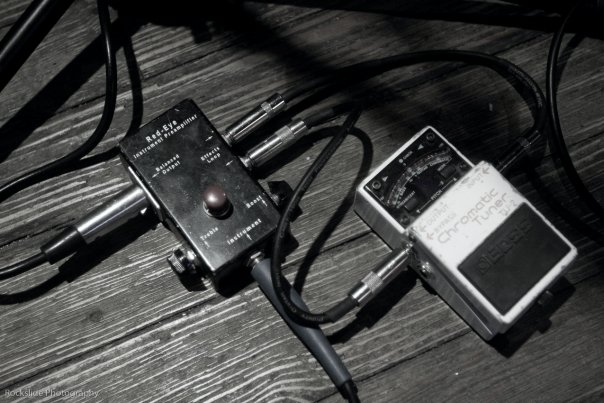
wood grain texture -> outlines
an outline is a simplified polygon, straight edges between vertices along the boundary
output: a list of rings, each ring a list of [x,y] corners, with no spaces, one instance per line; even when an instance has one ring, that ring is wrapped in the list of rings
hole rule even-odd
[[[33,300],[0,307],[0,362],[0,388],[93,388],[106,401],[214,401],[318,400],[335,393],[324,374],[252,286],[227,300],[211,289],[188,293],[168,268],[164,258],[176,242],[164,228],[146,231],[152,225],[141,220],[126,232],[110,236],[62,265],[60,274]],[[258,17],[255,24],[239,31],[220,18],[207,18],[200,28],[143,23],[132,36],[141,84],[131,92],[123,55],[120,50],[120,91],[114,124],[99,150],[108,150],[132,126],[138,126],[182,99],[193,98],[220,130],[254,103],[287,84],[312,79],[320,70],[408,50],[454,47],[486,51],[513,60],[542,82],[550,35],[534,30],[451,21],[403,18],[381,14],[263,4],[246,4],[245,12]],[[366,135],[347,140],[303,201],[303,215],[292,227],[301,246],[287,259],[290,274],[310,250],[322,252],[310,272],[306,294],[311,306],[319,308],[329,297],[343,292],[388,250],[350,210],[350,200],[342,202],[358,180],[425,124],[433,124],[473,158],[495,157],[506,142],[530,123],[530,115],[520,98],[494,74],[479,68],[439,64],[418,66],[391,73],[347,92],[345,97],[369,91],[375,104],[364,113],[358,126]],[[387,297],[355,321],[349,318],[342,330],[327,328],[347,343],[337,345],[354,374],[370,384],[375,377],[404,375],[405,367],[435,349],[446,349],[449,340],[471,340],[467,346],[481,343],[445,304],[418,285],[404,295],[414,278],[405,275]],[[117,158],[61,176],[24,191],[0,205],[0,265],[25,257],[47,238],[129,183]],[[559,88],[562,117],[572,155],[586,181],[604,200],[601,113],[603,67],[597,60],[604,47],[600,41],[585,38],[573,52]],[[70,12],[1,96],[1,145],[29,119],[16,112],[25,101],[35,100],[36,94],[96,36],[94,2],[86,1]],[[100,64],[82,88],[44,116],[41,124],[0,165],[0,180],[5,181],[21,169],[61,155],[90,135],[101,111],[104,79]],[[512,180],[579,248],[581,255],[567,277],[572,284],[587,281],[601,272],[604,251],[550,211],[523,174]],[[292,150],[293,159],[283,159],[262,175],[263,180],[287,179],[293,185],[327,140],[316,137]],[[548,158],[537,170],[564,204],[586,215],[561,182]],[[47,279],[50,273],[40,270],[3,284],[0,293],[24,290]],[[530,363],[522,360],[508,375],[532,380]],[[579,384],[576,392],[597,397],[599,382]],[[400,389],[381,395],[370,385],[368,394],[397,400]],[[313,245],[320,231],[330,236],[323,245]],[[0,7],[0,21],[11,21],[10,10]],[[429,383],[429,370],[418,381]],[[58,63],[51,72],[48,61]],[[55,52],[58,42],[65,51]]]
[[[374,402],[391,401],[392,396],[402,396],[409,401],[429,401],[433,402],[456,401],[524,402],[528,400],[542,402],[597,401],[602,399],[602,380],[604,376],[601,347],[603,340],[601,320],[604,313],[603,275],[580,284],[567,302],[553,315],[551,328],[537,333],[512,357],[504,357],[492,347],[479,341],[476,335],[469,333],[439,346],[412,360],[403,362],[398,370],[385,371],[360,383],[361,399]],[[336,397],[325,401],[339,401]]]
[[[306,401],[313,401],[333,394],[334,390],[316,363],[292,336],[259,291],[252,286],[239,295],[208,307],[196,308],[103,350],[53,369],[44,375],[14,386],[12,390],[96,390],[103,399],[147,401],[268,401],[274,398],[300,398]],[[443,354],[448,354],[447,346],[449,342],[461,337],[469,339],[467,348],[489,353],[489,362],[498,357],[497,363],[506,360],[482,341],[436,296],[427,292],[413,274],[405,274],[395,281],[385,295],[370,305],[355,318],[350,317],[341,324],[325,327],[334,339],[345,344],[335,344],[356,379],[372,379],[396,365],[398,369],[390,376],[397,377],[415,357],[422,357],[434,349],[444,349]],[[309,277],[306,298],[313,308],[319,309],[328,306],[325,296],[337,296],[349,289],[355,279],[372,267],[376,257],[381,258],[388,250],[375,235],[370,234],[321,255]],[[573,338],[573,345],[579,344],[584,349],[590,340],[595,353],[601,353],[598,341],[591,336],[601,329],[599,310],[589,310],[589,317],[577,313],[585,312],[586,305],[597,302],[593,294],[602,287],[596,287],[589,293],[583,293],[582,288],[564,306],[567,310],[552,318],[552,328],[566,333],[567,337],[558,337],[558,332],[535,338],[528,346],[542,352],[553,351],[565,347],[577,330],[577,324],[586,321],[581,327],[586,334]],[[527,359],[525,347],[509,360],[514,367],[504,373],[522,377],[527,389],[539,380],[540,372],[532,373],[530,355]],[[405,380],[420,372],[419,380],[437,392],[429,377],[438,365],[429,365],[421,372],[411,369]],[[555,354],[548,354],[542,359],[553,365],[552,374],[560,371]],[[400,389],[390,388],[384,395],[384,400],[404,395]],[[592,387],[602,381],[596,377],[582,385]],[[365,396],[371,401],[373,394],[379,395],[372,385]],[[457,367],[472,369],[471,364],[461,364]],[[421,391],[411,400],[421,400]],[[586,298],[578,305],[575,298]],[[590,365],[598,363],[596,354]]]
[[[0,28],[10,27],[18,18],[25,9],[29,3],[24,0],[5,0],[2,4],[2,10],[0,10]]]
[[[313,400],[334,392],[332,386],[316,363],[289,332],[260,292],[252,286],[241,294],[212,306],[189,311],[184,315],[81,361],[50,372],[48,376],[17,386],[24,389],[62,388],[66,386],[96,390],[102,385],[107,395],[122,401],[131,400],[152,401],[156,399],[171,401],[195,400],[204,401],[255,401],[288,396],[297,396],[306,400]],[[457,334],[467,331],[466,327],[438,298],[427,293],[420,285],[403,297],[404,291],[416,283],[415,276],[403,276],[390,291],[392,298],[405,300],[390,308],[391,301],[383,301],[358,322],[344,324],[343,336],[354,335],[345,345],[336,345],[354,376],[368,376],[398,358],[414,355]],[[372,266],[376,257],[383,256],[388,250],[375,235],[368,235],[322,255],[309,277],[307,299],[310,305],[318,309],[326,306],[324,295],[338,296],[352,286],[356,278]],[[370,323],[383,309],[386,314],[378,323]],[[135,388],[132,384],[132,373],[138,374]],[[180,363],[175,372],[170,365]],[[422,336],[409,338],[409,333]]]

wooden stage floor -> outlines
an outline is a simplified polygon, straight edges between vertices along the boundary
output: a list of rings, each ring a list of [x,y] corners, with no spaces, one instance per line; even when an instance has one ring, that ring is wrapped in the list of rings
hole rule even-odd
[[[166,229],[139,219],[56,266],[47,265],[0,284],[0,401],[214,402],[337,401],[342,400],[321,368],[291,333],[253,283],[226,297],[209,288],[188,291],[173,273],[165,258],[178,243]],[[289,85],[316,77],[327,69],[406,51],[450,48],[478,50],[506,58],[524,68],[543,85],[547,52],[558,17],[506,6],[503,2],[443,1],[282,1],[272,2],[224,2],[195,11],[180,0],[163,4],[167,11],[146,3],[137,16],[113,10],[119,63],[119,97],[113,125],[91,160],[77,169],[23,191],[0,204],[0,267],[26,257],[53,235],[130,183],[113,147],[125,135],[185,98],[193,98],[220,131],[259,100]],[[506,338],[489,345],[479,338],[440,298],[429,291],[413,273],[403,273],[383,295],[358,313],[324,329],[349,367],[365,402],[420,401],[596,401],[604,399],[604,249],[555,213],[547,203],[552,197],[538,190],[525,173],[517,173],[510,180],[578,247],[579,257],[559,286],[551,305],[526,317]],[[390,250],[351,210],[355,184],[406,140],[427,124],[437,128],[474,161],[490,160],[531,123],[530,111],[508,83],[483,68],[447,63],[428,63],[398,70],[344,91],[337,99],[372,99],[357,125],[362,133],[347,139],[302,202],[303,214],[291,227],[300,245],[287,259],[286,275],[300,286],[309,305],[316,311],[340,296]],[[92,43],[99,35],[95,1],[87,0],[75,3],[0,95],[0,183],[26,169],[58,157],[80,144],[94,129],[103,107],[104,79],[102,52]],[[561,116],[572,157],[588,186],[604,201],[604,42],[594,36],[568,35],[563,48],[564,69],[559,88]],[[327,142],[326,136],[315,136],[258,174],[262,182],[285,179],[293,186]],[[536,171],[551,193],[575,212],[590,220],[587,209],[574,197],[547,150]],[[29,2],[25,0],[0,0],[0,36],[4,35]],[[48,390],[48,395],[34,398],[25,394]],[[93,396],[69,396],[80,390]]]

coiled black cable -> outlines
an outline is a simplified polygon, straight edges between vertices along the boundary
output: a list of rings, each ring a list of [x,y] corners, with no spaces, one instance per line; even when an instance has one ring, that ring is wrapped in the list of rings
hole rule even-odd
[[[5,200],[12,195],[28,187],[48,179],[61,173],[72,164],[77,162],[95,148],[103,138],[111,125],[116,104],[117,92],[117,69],[114,49],[111,37],[110,26],[111,22],[107,0],[97,0],[97,5],[100,28],[103,39],[103,46],[105,62],[106,88],[104,105],[102,114],[97,126],[90,137],[79,147],[62,157],[56,160],[33,169],[11,180],[0,187],[0,202]],[[46,257],[42,252],[22,261],[0,269],[0,280],[10,278],[32,269],[46,262]]]
[[[292,215],[296,209],[300,201],[314,180],[341,144],[360,116],[360,109],[355,109],[349,114],[344,123],[306,172],[296,187],[283,210],[276,232],[273,245],[271,264],[271,277],[278,298],[292,318],[308,323],[324,323],[336,321],[356,306],[356,302],[348,296],[332,308],[323,313],[315,314],[297,306],[291,299],[286,289],[281,269],[282,250],[288,231]]]
[[[479,65],[492,69],[506,79],[518,92],[523,99],[531,106],[534,121],[532,126],[519,135],[511,145],[495,159],[495,165],[503,174],[517,166],[519,162],[524,160],[535,143],[542,138],[547,118],[546,100],[542,90],[532,77],[516,65],[504,59],[479,52],[460,50],[432,50],[406,53],[360,63],[338,69],[330,74],[315,81],[306,81],[300,85],[292,87],[282,92],[280,96],[286,103],[290,103],[301,96],[308,93],[329,95],[344,84],[354,84],[394,69],[411,65],[428,62],[460,62],[472,65]]]
[[[11,278],[36,267],[46,262],[46,256],[41,252],[37,254],[20,262],[14,264],[0,269],[0,280]]]
[[[520,95],[526,100],[532,97],[534,124],[526,133],[527,137],[542,129],[546,121],[545,98],[540,88],[531,76],[514,64],[504,59],[476,51],[458,50],[431,50],[405,53],[379,59],[363,62],[342,68],[318,80],[312,81],[306,81],[301,85],[292,87],[282,92],[282,98],[288,103],[307,93],[319,90],[333,88],[348,82],[358,82],[400,67],[430,62],[458,62],[490,68],[512,83],[516,89],[521,88],[528,91],[528,96],[524,91],[519,91]]]
[[[413,64],[441,61],[460,62],[485,66],[495,71],[510,82],[527,102],[529,97],[532,102],[534,121],[531,127],[524,132],[520,141],[513,145],[499,161],[498,167],[506,168],[519,159],[524,152],[540,137],[547,118],[545,106],[545,98],[540,88],[531,76],[509,61],[494,56],[472,51],[454,50],[436,50],[430,51],[407,53],[372,61],[364,62],[341,69],[336,73],[315,81],[291,88],[281,94],[287,103],[309,92],[326,91],[340,85],[348,80],[360,81],[393,69]],[[358,112],[354,112],[349,115],[344,125],[307,171],[293,193],[282,215],[273,244],[271,267],[271,274],[276,293],[288,314],[293,318],[303,323],[314,324],[322,324],[336,321],[356,306],[356,302],[348,296],[326,311],[319,313],[313,313],[296,305],[290,298],[283,285],[281,269],[282,250],[291,216],[309,186],[342,141],[358,117]],[[337,108],[330,108],[316,115],[315,120],[319,122],[332,118]],[[508,158],[511,149],[513,156]]]
[[[557,74],[558,61],[562,40],[567,26],[570,20],[577,9],[581,5],[582,1],[577,1],[564,18],[559,28],[555,34],[552,40],[548,57],[546,76],[546,90],[547,104],[551,126],[551,135],[548,137],[550,145],[555,155],[559,160],[565,173],[578,196],[599,220],[604,224],[604,207],[598,202],[582,180],[575,167],[564,139],[561,126],[558,109],[555,82]]]
[[[109,7],[106,0],[97,0],[97,5],[100,28],[103,39],[103,50],[105,61],[106,84],[104,105],[101,117],[95,129],[91,135],[84,143],[74,150],[56,160],[33,169],[15,178],[0,186],[0,202],[4,200],[23,189],[48,179],[61,173],[72,164],[78,161],[96,147],[103,138],[111,125],[116,104],[117,92],[117,69],[114,48],[111,40]]]

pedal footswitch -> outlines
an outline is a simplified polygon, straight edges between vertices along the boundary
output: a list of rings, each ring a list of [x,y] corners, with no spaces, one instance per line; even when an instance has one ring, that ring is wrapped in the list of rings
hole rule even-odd
[[[398,248],[405,242],[413,242],[416,261],[413,266],[418,273],[477,333],[487,340],[507,330],[565,271],[577,255],[575,247],[525,198],[489,163],[483,162],[474,165],[432,127],[426,127],[407,142],[360,184],[356,192],[355,211],[393,248]]]

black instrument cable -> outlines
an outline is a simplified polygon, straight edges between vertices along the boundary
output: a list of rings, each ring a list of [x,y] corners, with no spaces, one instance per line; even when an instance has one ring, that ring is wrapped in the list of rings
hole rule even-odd
[[[357,121],[361,113],[360,109],[354,109],[348,116],[343,124],[320,154],[313,162],[296,187],[283,210],[274,239],[271,263],[271,276],[275,290],[280,301],[289,315],[304,322],[320,324],[335,321],[354,308],[357,304],[352,298],[347,297],[325,313],[313,314],[299,307],[291,299],[286,289],[281,267],[282,251],[287,236],[291,218],[302,198],[314,180],[344,140]]]
[[[46,256],[41,252],[37,254],[20,262],[14,264],[0,269],[0,280],[1,280],[13,277],[25,272],[38,266],[46,262]]]
[[[315,82],[307,82],[300,86],[290,88],[281,95],[284,102],[290,102],[309,92],[324,91],[348,81],[363,80],[396,68],[420,63],[446,61],[482,65],[496,71],[511,82],[516,89],[518,84],[526,90],[532,100],[534,123],[504,155],[497,165],[503,170],[514,165],[541,135],[546,119],[546,104],[540,88],[529,75],[513,64],[498,57],[470,51],[450,50],[436,50],[409,53],[358,64],[344,68]],[[360,117],[360,109],[355,108],[347,117],[344,123],[304,175],[288,202],[279,223],[272,252],[271,267],[271,279],[281,301],[290,315],[304,322],[320,324],[336,321],[356,306],[356,301],[349,296],[325,312],[316,314],[298,307],[290,298],[285,290],[281,270],[282,247],[287,233],[292,215],[304,195],[320,172],[342,143]],[[117,92],[116,64],[109,31],[110,17],[106,0],[97,0],[99,20],[104,41],[106,76],[106,86],[105,101],[102,116],[94,132],[81,146],[59,159],[32,170],[12,180],[0,187],[0,202],[25,188],[59,174],[93,150],[103,138],[110,126],[115,108]],[[583,184],[572,163],[561,132],[553,83],[556,72],[556,64],[565,27],[573,10],[567,16],[553,40],[548,61],[547,106],[555,135],[550,140],[561,158],[565,170],[580,196],[600,218],[604,217],[604,210]],[[27,271],[47,261],[43,252],[0,270],[0,279],[6,279]],[[342,113],[341,107],[333,107],[309,116],[304,120],[308,127],[316,126],[334,118]],[[352,402],[359,401],[353,384],[346,384],[343,393]],[[527,101],[526,94],[519,91],[521,96]]]
[[[534,123],[532,127],[523,133],[520,140],[502,156],[503,170],[519,157],[524,156],[524,152],[537,140],[541,137],[541,132],[547,120],[547,116],[544,95],[537,83],[525,72],[517,66],[507,60],[480,52],[463,50],[433,50],[404,53],[388,57],[362,62],[338,69],[320,79],[303,83],[272,95],[260,105],[252,110],[227,128],[225,136],[227,140],[232,143],[239,141],[288,107],[290,103],[305,94],[316,92],[330,94],[345,84],[355,84],[394,69],[426,62],[458,62],[486,67],[496,72],[509,81],[527,103],[532,104]],[[510,160],[509,155],[517,155]]]
[[[358,393],[357,388],[353,381],[349,381],[349,382],[344,383],[340,389],[340,394],[347,399],[349,403],[359,403],[361,402],[359,396],[358,398]]]
[[[117,92],[117,70],[115,53],[111,37],[110,26],[111,22],[107,0],[97,0],[97,7],[100,27],[103,40],[103,47],[105,62],[106,90],[103,111],[100,119],[91,136],[80,146],[64,156],[56,160],[33,169],[9,181],[0,187],[0,203],[20,191],[35,184],[39,183],[62,173],[94,149],[104,137],[111,124],[116,104]],[[46,262],[46,256],[41,252],[29,258],[9,266],[0,269],[0,280],[10,278],[34,268]]]
[[[449,50],[436,50],[403,54],[374,61],[360,63],[340,70],[332,76],[285,91],[281,97],[289,101],[309,92],[317,91],[342,84],[336,80],[352,80],[367,79],[395,68],[414,64],[435,61],[451,61],[482,65],[490,68],[506,78],[518,91],[525,100],[530,96],[532,103],[534,120],[533,125],[520,136],[517,142],[510,147],[496,165],[499,169],[505,171],[522,159],[530,148],[540,137],[547,118],[543,93],[531,76],[509,61],[493,56],[471,51]],[[290,198],[282,214],[272,248],[271,275],[278,298],[290,316],[302,323],[311,324],[333,323],[357,306],[357,302],[349,295],[324,312],[314,313],[298,306],[289,297],[282,276],[282,251],[291,217],[299,202],[318,174],[342,142],[358,118],[359,111],[350,114],[341,129],[312,164],[306,172]],[[317,123],[337,113],[334,107],[318,114]]]
[[[560,50],[564,34],[570,20],[583,1],[577,1],[564,18],[553,38],[551,44],[548,57],[546,75],[546,89],[547,105],[551,127],[551,134],[549,137],[549,143],[552,150],[561,163],[562,167],[577,195],[598,219],[604,224],[604,209],[589,190],[578,173],[575,167],[565,142],[560,121],[555,84],[558,73],[558,62]],[[597,231],[602,235],[601,230]]]

